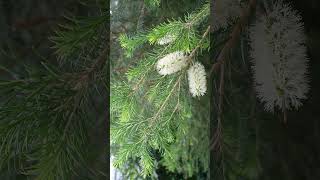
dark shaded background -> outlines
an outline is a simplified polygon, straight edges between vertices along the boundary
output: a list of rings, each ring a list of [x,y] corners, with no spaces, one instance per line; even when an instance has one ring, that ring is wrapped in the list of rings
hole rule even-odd
[[[320,109],[319,102],[320,104],[320,60],[320,1],[316,0],[294,0],[286,2],[291,2],[294,7],[301,13],[305,25],[305,29],[307,36],[307,41],[308,55],[310,59],[309,64],[309,75],[311,88],[309,92],[308,97],[301,109],[297,111],[288,113],[288,123],[284,124],[279,120],[265,118],[260,124],[257,136],[261,139],[258,145],[260,150],[258,155],[260,160],[262,172],[259,179],[264,180],[320,180],[320,114],[319,116]]]
[[[0,0],[0,80],[14,79],[23,78],[27,75],[26,70],[36,71],[41,61],[44,61],[52,65],[58,66],[62,69],[66,70],[67,68],[59,65],[56,54],[53,52],[56,50],[52,48],[53,44],[49,39],[59,27],[59,24],[64,24],[71,23],[63,16],[93,16],[99,13],[95,0],[36,0]],[[92,160],[87,164],[89,168],[100,170],[101,176],[95,178],[103,179],[109,174],[107,152],[107,145],[106,128],[105,123],[106,119],[105,106],[101,106],[104,102],[104,98],[99,97],[94,98],[92,105],[96,118],[92,127],[94,127],[94,131],[90,133],[90,145],[87,145],[94,150],[88,155]],[[26,179],[26,176],[17,176],[15,172],[4,172],[0,171],[0,180]],[[71,71],[69,68],[67,71]]]
[[[235,166],[232,170],[228,167],[224,170],[220,167],[224,166],[217,151],[212,151],[210,160],[211,174],[212,179],[225,179],[220,171],[224,171],[229,175],[229,171],[248,170],[249,166],[252,166],[251,172],[241,177],[238,175],[233,179],[240,180],[248,180],[248,174],[252,174],[253,179],[262,180],[320,180],[320,110],[319,106],[320,102],[320,39],[320,0],[283,0],[291,4],[302,16],[305,27],[305,31],[307,38],[307,46],[309,61],[309,69],[308,69],[311,88],[308,95],[308,99],[303,102],[303,106],[297,111],[288,112],[288,121],[284,124],[282,115],[269,113],[265,112],[263,106],[257,99],[251,83],[252,73],[250,69],[250,60],[249,65],[245,65],[236,58],[226,62],[225,85],[224,93],[226,97],[223,106],[223,130],[222,134],[226,134],[226,126],[232,129],[231,137],[236,137],[236,141],[235,145],[240,149],[230,153],[228,158],[237,160],[240,159],[240,164]],[[212,138],[215,132],[217,112],[217,103],[218,95],[212,94],[212,116],[211,120]],[[239,109],[243,114],[237,115],[235,111],[229,109]],[[219,80],[212,78],[212,84],[218,84]],[[212,57],[216,58],[218,54],[217,52],[212,52]],[[229,66],[237,67],[231,71],[229,76]],[[241,119],[243,115],[248,115],[246,119]],[[248,159],[253,157],[252,165]],[[247,110],[253,107],[253,113]],[[232,51],[238,51],[237,46]],[[235,163],[228,159],[227,162]],[[219,73],[215,75],[219,78]],[[231,100],[231,104],[226,100]],[[243,135],[245,133],[244,137],[237,137]]]

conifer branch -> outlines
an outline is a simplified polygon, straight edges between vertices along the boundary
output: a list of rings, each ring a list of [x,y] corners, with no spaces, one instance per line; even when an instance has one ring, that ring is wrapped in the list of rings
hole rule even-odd
[[[201,46],[203,42],[209,33],[210,31],[210,26],[208,26],[206,30],[202,36],[202,37],[198,44],[193,50],[188,57],[188,65],[190,62],[196,54],[199,49]],[[182,75],[180,75],[178,79],[172,89],[167,97],[163,103],[153,119],[157,119],[159,115],[165,106],[165,105],[171,96],[175,89],[178,84],[180,83]]]
[[[201,46],[205,40],[208,35],[209,35],[210,29],[210,24],[206,29],[206,30],[202,36],[202,37],[198,44],[190,54],[189,56],[189,60],[193,58],[196,54],[199,48],[201,48]]]
[[[131,96],[138,90],[140,85],[144,82],[145,78],[150,70],[154,69],[153,68],[154,63],[150,64],[152,65],[149,65],[148,69],[144,70],[144,72],[142,76],[137,83],[136,82],[132,90],[132,92],[128,95]],[[160,53],[161,56],[167,49],[168,49],[169,45],[165,47]]]
[[[152,119],[152,121],[151,125],[153,125],[156,120],[165,107],[168,101],[172,95],[175,89],[180,82],[181,80],[182,75],[181,74],[178,78],[178,80],[177,80],[169,94],[164,101],[155,115]]]
[[[155,164],[156,158],[153,158],[154,151],[160,151],[164,160],[164,164],[169,167],[176,164],[172,171],[183,171],[184,174],[189,177],[202,168],[206,171],[206,157],[204,157],[202,152],[207,148],[201,145],[201,149],[187,151],[188,154],[197,156],[192,162],[185,162],[183,155],[176,152],[174,147],[185,148],[197,144],[196,137],[203,134],[196,129],[192,129],[190,122],[185,120],[192,119],[193,113],[191,106],[191,100],[185,86],[188,82],[184,82],[188,68],[193,65],[192,63],[201,52],[208,49],[208,37],[210,30],[210,26],[200,26],[207,18],[210,13],[209,3],[206,1],[199,9],[190,14],[185,15],[183,19],[168,21],[157,26],[148,32],[144,33],[139,33],[132,37],[125,35],[120,36],[120,43],[126,54],[132,57],[134,51],[148,43],[153,46],[153,50],[147,54],[145,59],[141,60],[135,68],[130,68],[126,75],[128,82],[117,83],[112,90],[113,95],[112,104],[115,121],[111,128],[112,135],[115,145],[119,147],[116,153],[117,157],[115,163],[116,166],[126,163],[129,157],[139,160],[142,167],[142,174],[148,175],[155,170]],[[186,169],[186,163],[195,166],[195,170]],[[162,67],[159,64],[164,66],[163,74],[159,73]],[[194,151],[201,151],[200,156]],[[181,144],[182,141],[187,141],[187,144]],[[196,121],[200,120],[205,121],[202,117]],[[191,137],[186,137],[187,132]],[[170,61],[176,63],[170,65]],[[201,160],[201,164],[195,163]],[[204,67],[202,72],[205,74]]]
[[[201,47],[201,46],[205,40],[206,38],[209,34],[210,30],[210,26],[209,25],[206,29],[206,30],[202,36],[202,37],[197,45],[188,56],[187,60],[188,62],[189,65],[190,61],[192,61],[193,57],[195,57],[197,52]],[[139,86],[143,81],[148,71],[152,69],[151,67],[152,67],[151,65],[150,68],[147,69],[144,74],[140,79],[135,85],[133,89],[133,90],[130,95],[131,95],[137,90]],[[159,54],[163,54],[165,52],[169,45],[168,46]]]

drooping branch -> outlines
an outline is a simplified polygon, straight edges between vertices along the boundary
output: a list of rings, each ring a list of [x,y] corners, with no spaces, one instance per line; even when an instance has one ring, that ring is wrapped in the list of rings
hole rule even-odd
[[[205,42],[205,39],[208,35],[210,31],[210,26],[208,26],[206,30],[202,36],[202,38],[199,42],[198,44],[193,50],[188,57],[188,63],[190,63],[195,55],[196,55],[197,52],[203,43],[204,40]],[[167,102],[170,98],[178,84],[179,84],[181,80],[183,75],[180,75],[176,82],[171,91],[165,100],[162,104],[160,108],[154,117],[152,118],[154,122],[158,117],[161,112],[165,107]]]
[[[238,21],[234,27],[229,39],[221,51],[218,57],[216,62],[212,67],[210,73],[211,74],[221,69],[220,74],[219,94],[218,107],[218,116],[217,118],[218,122],[216,130],[211,141],[212,143],[210,147],[212,149],[218,148],[218,151],[221,151],[221,146],[220,148],[222,136],[221,133],[222,125],[221,120],[222,122],[222,119],[223,95],[224,97],[224,62],[225,62],[230,51],[235,45],[239,39],[241,33],[245,27],[248,22],[250,15],[254,9],[256,5],[256,0],[251,0],[247,9],[243,10],[240,17]]]
[[[242,11],[241,15],[238,21],[235,25],[229,39],[221,51],[216,61],[216,63],[214,63],[211,69],[210,74],[217,71],[220,67],[225,61],[226,58],[230,51],[235,45],[239,39],[241,32],[243,31],[247,24],[251,13],[252,13],[255,8],[256,4],[256,0],[250,0],[248,7]]]

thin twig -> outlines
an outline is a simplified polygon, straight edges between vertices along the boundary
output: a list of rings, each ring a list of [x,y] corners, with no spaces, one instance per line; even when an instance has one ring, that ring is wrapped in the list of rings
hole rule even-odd
[[[70,74],[72,79],[75,79],[76,83],[75,82],[74,89],[76,90],[80,90],[87,87],[89,83],[89,81],[91,81],[96,78],[96,75],[103,70],[104,67],[107,63],[109,52],[109,46],[107,45],[95,62],[91,67],[84,71]],[[70,77],[69,75],[68,77]]]
[[[217,62],[213,65],[211,70],[210,73],[211,75],[215,70],[215,72],[220,68],[221,68],[220,75],[219,94],[219,98],[217,124],[216,132],[214,134],[212,141],[213,142],[210,147],[212,149],[220,150],[221,152],[222,125],[222,109],[223,105],[224,87],[224,74],[225,68],[224,64],[230,51],[236,43],[239,38],[242,31],[247,23],[252,10],[253,10],[256,4],[256,0],[251,0],[247,9],[243,11],[238,22],[237,23],[234,27],[229,39],[221,51],[217,59]]]
[[[9,74],[13,79],[17,80],[18,79],[16,74],[8,69],[8,68],[5,67],[0,65],[0,70],[5,71],[3,72],[7,72],[7,74]]]
[[[225,45],[221,51],[217,59],[216,63],[214,63],[211,69],[210,74],[217,71],[224,62],[230,50],[234,47],[238,40],[242,31],[245,27],[248,21],[248,19],[251,13],[255,7],[256,5],[256,0],[251,0],[247,9],[244,10],[241,15],[239,20],[234,27],[234,28],[230,36],[230,38]]]
[[[224,81],[225,67],[223,63],[221,66],[220,76],[219,89],[219,98],[218,102],[219,102],[218,106],[218,110],[217,125],[216,132],[214,133],[214,137],[213,142],[211,146],[211,149],[215,149],[217,147],[219,148],[216,150],[221,150],[222,131],[222,115],[223,109],[222,111],[223,105],[224,87]]]
[[[165,100],[162,104],[155,116],[152,118],[153,120],[151,124],[153,124],[153,121],[154,123],[162,111],[165,107],[167,102],[170,98],[174,91],[177,85],[180,83],[182,75],[180,75],[178,79],[174,85],[168,96],[167,96]]]
[[[203,42],[208,35],[210,31],[210,26],[208,26],[204,34],[203,34],[201,39],[196,47],[196,48],[193,49],[193,50],[188,57],[188,60],[192,59],[196,54],[196,53],[201,46]]]
[[[137,25],[137,31],[140,31],[142,29],[144,21],[145,13],[146,13],[146,9],[144,1],[142,1],[140,12],[140,14],[138,18]]]
[[[105,48],[97,59],[95,63],[94,63],[89,71],[89,73],[95,72],[97,71],[101,71],[104,67],[108,59],[109,51],[109,47],[107,44]]]

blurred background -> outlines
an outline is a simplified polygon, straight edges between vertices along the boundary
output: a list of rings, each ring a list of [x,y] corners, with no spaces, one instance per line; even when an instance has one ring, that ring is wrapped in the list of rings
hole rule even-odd
[[[0,0],[0,81],[29,78],[31,74],[34,75],[43,70],[42,62],[59,70],[59,72],[70,73],[82,71],[84,69],[96,59],[97,55],[101,53],[101,47],[107,45],[107,41],[101,41],[101,43],[96,43],[97,46],[91,46],[92,49],[86,49],[85,56],[83,55],[84,49],[77,49],[75,55],[68,57],[67,63],[62,63],[57,53],[51,38],[56,35],[56,31],[61,29],[61,25],[73,25],[68,18],[97,16],[102,14],[101,9],[102,4],[109,4],[107,0],[30,0],[26,1],[22,0]],[[108,147],[106,121],[107,121],[106,110],[106,101],[107,93],[103,87],[101,90],[101,85],[96,85],[102,94],[96,93],[92,93],[90,98],[91,108],[88,115],[91,119],[88,124],[90,143],[86,146],[92,149],[86,154],[88,158],[86,171],[80,173],[82,177],[97,179],[106,179],[109,175]],[[4,180],[29,179],[33,176],[25,176],[18,162],[17,164],[9,164],[15,167],[10,169],[4,168],[0,170],[0,179]],[[2,103],[5,95],[1,94],[0,101]],[[92,175],[94,171],[99,173]],[[79,179],[79,177],[74,177],[74,179]],[[106,32],[104,28],[103,33]]]

